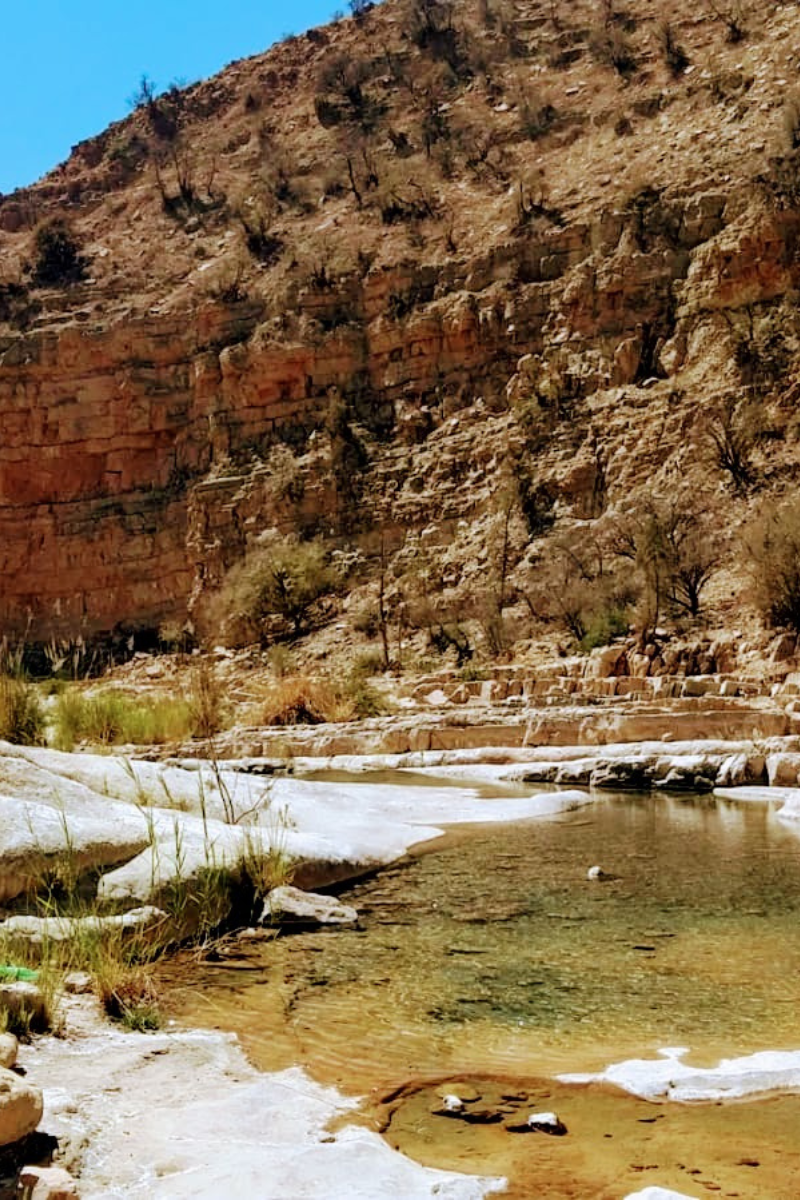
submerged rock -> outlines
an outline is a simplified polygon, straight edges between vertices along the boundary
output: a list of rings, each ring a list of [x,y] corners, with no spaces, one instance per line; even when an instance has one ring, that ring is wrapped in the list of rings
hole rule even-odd
[[[545,1133],[553,1136],[563,1136],[567,1134],[567,1128],[555,1112],[531,1113],[524,1122],[508,1122],[505,1127],[512,1133],[537,1132]]]

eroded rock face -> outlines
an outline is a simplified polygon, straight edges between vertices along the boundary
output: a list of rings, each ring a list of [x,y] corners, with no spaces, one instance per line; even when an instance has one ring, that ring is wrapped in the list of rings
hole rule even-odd
[[[104,634],[118,627],[155,628],[166,617],[182,617],[244,551],[254,531],[270,525],[338,528],[347,502],[327,463],[306,464],[303,500],[277,505],[263,460],[253,467],[252,450],[278,435],[290,441],[323,429],[331,397],[351,397],[354,418],[406,453],[407,474],[425,493],[419,500],[406,485],[397,489],[390,519],[397,529],[414,528],[426,511],[456,519],[470,511],[466,493],[450,478],[477,468],[478,494],[491,495],[493,456],[460,444],[459,418],[447,415],[481,398],[483,443],[501,452],[510,439],[496,412],[538,394],[545,408],[572,396],[598,396],[598,414],[619,410],[630,388],[630,414],[667,407],[671,434],[659,443],[665,460],[683,455],[693,410],[671,389],[643,397],[638,388],[657,369],[654,338],[671,375],[708,369],[708,358],[734,382],[732,339],[719,336],[719,313],[757,303],[781,304],[799,281],[789,249],[797,232],[792,218],[753,209],[723,224],[724,195],[677,200],[678,244],[641,247],[624,220],[546,229],[443,264],[400,265],[341,283],[356,320],[321,335],[319,323],[341,296],[306,292],[296,296],[296,328],[279,336],[261,301],[227,306],[207,301],[182,311],[105,324],[64,323],[19,334],[0,345],[0,622],[6,631],[44,639],[53,634]],[[552,486],[577,515],[592,516],[598,461],[588,427],[585,444],[549,464]],[[618,488],[649,471],[640,434],[607,434],[597,453],[619,466]],[[591,660],[593,677],[642,676],[651,668],[603,650]],[[438,474],[425,459],[424,442],[434,428],[441,434],[433,460],[448,467]],[[424,299],[401,317],[394,311],[398,296],[420,293]],[[681,284],[678,326],[672,329],[672,288]],[[346,518],[353,530],[369,521],[358,505]]]
[[[120,623],[154,627],[166,616],[184,614],[194,586],[242,552],[245,536],[230,498],[252,482],[257,503],[263,503],[263,483],[228,469],[221,479],[215,464],[236,459],[280,429],[309,429],[322,424],[330,395],[369,386],[373,413],[392,412],[410,386],[420,398],[449,379],[453,387],[508,377],[516,355],[512,346],[504,350],[501,332],[471,297],[454,293],[449,303],[398,323],[382,315],[397,281],[382,274],[363,286],[364,329],[306,341],[278,341],[259,320],[261,305],[239,306],[237,311],[211,305],[173,317],[152,317],[105,328],[69,327],[21,335],[0,350],[0,546],[0,622],[7,631],[45,637],[51,633],[108,632]],[[337,498],[321,493],[317,498],[317,517]],[[223,540],[228,548],[217,565],[212,561]],[[200,551],[207,562],[202,572],[195,562]]]

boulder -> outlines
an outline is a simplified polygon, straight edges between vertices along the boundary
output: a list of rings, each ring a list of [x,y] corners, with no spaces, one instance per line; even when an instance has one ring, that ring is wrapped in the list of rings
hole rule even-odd
[[[66,975],[63,982],[64,990],[67,994],[76,995],[81,995],[90,993],[93,988],[93,983],[91,973],[84,971],[72,971]]]
[[[18,1042],[16,1037],[11,1033],[2,1033],[0,1036],[0,1067],[7,1068],[13,1067],[16,1063],[18,1051]]]
[[[75,1200],[79,1195],[78,1187],[74,1178],[65,1170],[59,1167],[26,1166],[21,1169],[18,1178],[21,1200]]]
[[[308,892],[289,886],[281,886],[272,890],[267,896],[261,918],[262,923],[269,922],[305,926],[352,926],[358,922],[358,914],[355,908],[341,903],[335,897]]]
[[[566,1127],[555,1112],[531,1113],[524,1122],[511,1121],[506,1124],[506,1129],[510,1132],[516,1133],[537,1132],[544,1133],[554,1136],[564,1136],[568,1132]]]
[[[37,1128],[43,1112],[43,1100],[41,1092],[14,1072],[6,1068],[0,1068],[0,1146],[5,1146],[19,1141],[30,1134]]]
[[[588,679],[606,679],[619,674],[628,674],[627,661],[624,647],[610,645],[593,650],[586,665],[585,675]]]
[[[105,817],[93,814],[85,816],[65,811],[51,805],[0,795],[0,901],[9,900],[24,892],[48,871],[58,870],[67,860],[70,872],[79,872],[124,861],[143,850],[149,840],[145,821],[134,811],[120,819],[117,813],[111,812]]]

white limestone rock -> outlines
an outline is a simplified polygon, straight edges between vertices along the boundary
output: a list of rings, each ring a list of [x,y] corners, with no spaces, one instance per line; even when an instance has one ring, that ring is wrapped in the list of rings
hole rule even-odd
[[[625,1198],[625,1200],[696,1200],[696,1197],[692,1197],[685,1193],[678,1193],[671,1189],[664,1188],[657,1186],[649,1186],[640,1191],[629,1194]]]
[[[21,1169],[18,1179],[21,1195],[27,1200],[77,1200],[79,1194],[77,1182],[67,1171],[60,1167],[26,1166]]]
[[[684,1048],[666,1048],[659,1051],[660,1058],[629,1060],[609,1066],[599,1073],[560,1075],[560,1082],[582,1084],[596,1082],[607,1082],[647,1101],[708,1102],[770,1096],[782,1093],[800,1093],[800,1051],[764,1051],[740,1058],[723,1060],[715,1067],[694,1067],[682,1061],[688,1051]]]
[[[137,855],[148,843],[148,833],[144,822],[136,812],[80,815],[54,806],[0,794],[0,902],[19,896],[40,876],[66,856],[70,861],[71,868],[80,871],[116,863]]]
[[[143,1036],[103,1028],[78,1039],[41,1039],[25,1050],[25,1064],[31,1074],[46,1081],[44,1127],[59,1139],[63,1154],[81,1160],[80,1189],[85,1196],[147,1196],[157,1200],[217,1200],[234,1192],[240,1197],[280,1197],[295,1200],[479,1200],[502,1189],[505,1181],[422,1167],[392,1150],[378,1134],[357,1125],[329,1134],[330,1119],[357,1107],[358,1101],[317,1083],[298,1067],[264,1076],[249,1065],[233,1038],[213,1032],[158,1032]]]
[[[308,926],[352,926],[358,922],[358,911],[353,907],[342,903],[334,897],[311,892],[305,892],[292,886],[281,886],[271,890],[266,898],[261,918],[261,923],[275,923]]]
[[[44,942],[61,942],[68,941],[83,933],[89,932],[99,934],[115,932],[124,935],[138,934],[162,925],[167,921],[167,914],[155,906],[144,906],[124,913],[104,916],[98,915],[71,918],[63,916],[41,917],[29,915],[14,915],[0,923],[0,934],[20,939],[39,946]]]

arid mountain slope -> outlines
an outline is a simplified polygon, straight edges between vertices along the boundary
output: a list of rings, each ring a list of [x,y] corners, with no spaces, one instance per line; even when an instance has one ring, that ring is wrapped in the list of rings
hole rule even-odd
[[[0,200],[0,625],[35,638],[156,630],[161,623],[198,615],[229,567],[272,528],[358,548],[376,572],[391,553],[396,605],[436,595],[458,610],[484,591],[500,616],[544,570],[554,540],[605,523],[644,496],[689,497],[692,510],[712,517],[707,537],[738,528],[760,494],[783,493],[794,481],[799,450],[796,393],[800,119],[793,92],[800,54],[800,10],[796,4],[595,2],[389,0],[373,10],[289,41],[182,92],[155,95],[147,84],[131,117],[74,149],[71,159],[36,185]],[[725,466],[718,443],[750,423],[755,405],[759,432],[747,445],[747,480]],[[717,600],[734,604],[724,572]]]

